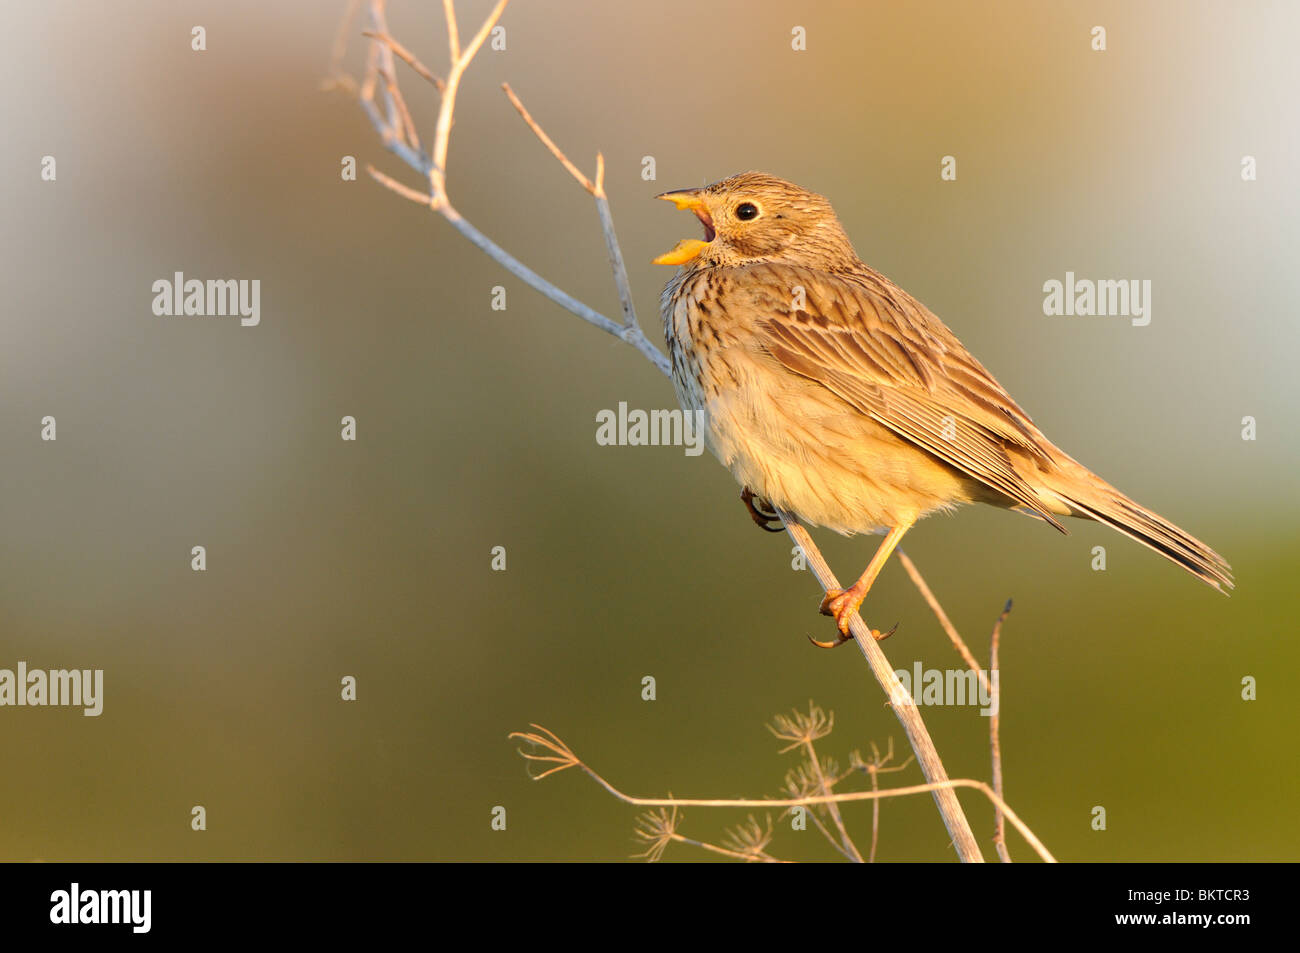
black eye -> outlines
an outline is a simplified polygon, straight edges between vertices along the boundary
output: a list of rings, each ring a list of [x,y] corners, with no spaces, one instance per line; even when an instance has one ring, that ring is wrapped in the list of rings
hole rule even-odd
[[[758,207],[752,203],[748,202],[744,202],[737,206],[735,210],[735,214],[738,219],[742,221],[748,221],[757,217],[759,213]]]

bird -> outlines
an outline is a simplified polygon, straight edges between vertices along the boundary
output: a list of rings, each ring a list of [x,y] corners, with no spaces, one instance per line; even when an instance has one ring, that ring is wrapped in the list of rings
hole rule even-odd
[[[973,502],[1022,512],[1066,533],[1063,516],[1098,521],[1147,546],[1222,593],[1235,586],[1230,565],[1210,547],[1128,497],[1058,448],[941,320],[910,294],[861,260],[827,198],[773,175],[751,170],[699,188],[671,191],[655,196],[697,216],[704,238],[683,240],[653,263],[678,267],[661,295],[661,312],[674,389],[681,407],[703,422],[706,447],[734,474],[752,519],[766,530],[782,531],[777,509],[841,534],[883,533],[884,539],[852,587],[827,591],[819,609],[836,620],[839,644],[849,640],[849,626],[890,555],[918,519]]]

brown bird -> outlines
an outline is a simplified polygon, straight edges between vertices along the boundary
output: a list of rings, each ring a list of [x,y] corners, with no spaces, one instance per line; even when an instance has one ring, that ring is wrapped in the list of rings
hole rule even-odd
[[[847,639],[849,623],[890,554],[910,527],[928,513],[975,501],[1017,510],[1067,532],[1057,516],[1095,519],[1146,545],[1220,591],[1233,587],[1230,566],[1209,547],[1120,492],[1056,447],[946,326],[920,302],[859,259],[827,199],[772,175],[749,171],[698,189],[674,191],[657,196],[693,212],[704,226],[704,240],[686,239],[654,263],[682,266],[663,291],[661,308],[675,389],[684,410],[702,411],[707,445],[738,480],[754,521],[769,529],[775,506],[840,533],[885,532],[885,539],[853,587],[828,593],[821,606]]]

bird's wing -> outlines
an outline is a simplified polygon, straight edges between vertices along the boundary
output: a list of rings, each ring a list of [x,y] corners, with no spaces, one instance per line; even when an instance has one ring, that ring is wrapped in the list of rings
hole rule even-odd
[[[969,476],[993,488],[1064,532],[1065,528],[1046,511],[1043,500],[1007,458],[1011,447],[1050,466],[1054,449],[1017,404],[941,322],[910,295],[872,271],[842,276],[793,266],[766,264],[748,267],[766,272],[732,287],[765,288],[750,305],[766,315],[757,328],[760,346],[789,370],[818,383],[866,415]]]

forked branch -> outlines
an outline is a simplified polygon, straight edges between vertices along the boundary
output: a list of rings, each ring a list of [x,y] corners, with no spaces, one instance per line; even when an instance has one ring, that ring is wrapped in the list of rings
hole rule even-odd
[[[764,809],[806,807],[868,801],[969,788],[980,792],[999,810],[1045,862],[1054,863],[1056,859],[1033,832],[988,784],[978,780],[961,778],[895,788],[834,794],[821,794],[784,798],[657,798],[636,796],[624,793],[587,764],[561,739],[548,729],[534,723],[531,731],[510,733],[509,737],[531,746],[535,751],[519,751],[526,760],[552,766],[535,776],[537,780],[570,768],[578,768],[615,798],[630,805],[678,810],[686,807]]]

